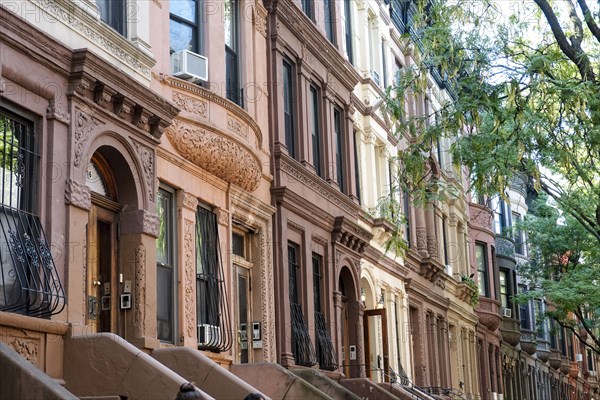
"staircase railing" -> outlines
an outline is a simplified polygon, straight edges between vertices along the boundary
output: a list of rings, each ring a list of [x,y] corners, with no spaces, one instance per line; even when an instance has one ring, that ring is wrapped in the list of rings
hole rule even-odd
[[[425,387],[424,390],[431,394],[442,395],[449,397],[452,400],[465,400],[464,393],[461,391],[453,388],[437,387]]]

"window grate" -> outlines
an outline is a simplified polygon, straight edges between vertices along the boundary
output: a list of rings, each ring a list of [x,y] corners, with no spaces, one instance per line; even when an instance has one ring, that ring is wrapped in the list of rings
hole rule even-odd
[[[232,339],[229,306],[220,254],[217,219],[214,213],[199,206],[196,215],[196,285],[197,307],[198,341],[200,349],[220,352],[229,350],[232,345]]]
[[[338,368],[337,357],[332,343],[331,336],[327,328],[323,313],[319,312],[315,312],[315,313],[317,344],[317,360],[321,369],[330,370],[334,370]]]
[[[0,109],[0,298],[0,310],[32,316],[45,317],[61,312],[65,304],[65,294],[39,218],[34,212],[34,187],[38,180],[38,168],[40,156],[36,153],[35,132],[30,122],[19,120]]]

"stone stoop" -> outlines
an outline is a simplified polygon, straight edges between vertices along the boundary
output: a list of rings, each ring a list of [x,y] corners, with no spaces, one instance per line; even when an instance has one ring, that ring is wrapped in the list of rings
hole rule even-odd
[[[402,400],[439,400],[438,398],[416,390],[412,388],[390,383],[379,383],[379,387],[380,386],[397,397]]]
[[[255,363],[251,364],[239,364],[231,366],[231,372],[274,400],[333,400],[335,399],[299,377],[279,364],[271,363]]]
[[[271,400],[267,395],[249,384],[223,367],[213,361],[199,351],[186,347],[170,347],[152,350],[151,356],[163,364],[189,381],[193,382],[205,392],[217,399],[222,400],[239,400],[244,399],[249,393],[261,393],[267,400]]]
[[[293,373],[332,398],[338,400],[361,400],[361,398],[325,374],[317,370],[305,368],[294,368],[289,370]]]
[[[4,343],[0,342],[0,400],[30,399],[35,400],[77,400],[77,397],[71,393],[60,384],[31,363]]]
[[[123,399],[119,396],[82,396],[84,397],[79,397],[79,400],[119,400]]]
[[[367,400],[404,400],[405,398],[398,397],[366,378],[350,378],[340,380],[340,384],[342,385],[362,399]]]
[[[188,381],[146,353],[120,337],[111,333],[98,333],[73,336],[65,340],[64,359],[64,379],[68,390],[80,397],[107,398],[113,398],[118,397],[129,400],[167,400],[175,398],[181,385]],[[204,399],[214,400],[214,398],[201,390],[197,389]]]

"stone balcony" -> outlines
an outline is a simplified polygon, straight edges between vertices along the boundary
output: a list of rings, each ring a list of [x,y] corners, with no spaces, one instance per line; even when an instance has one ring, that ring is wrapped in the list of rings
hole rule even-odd
[[[598,389],[599,385],[598,377],[595,375],[590,375],[588,378],[588,384],[589,384],[591,389],[594,390]]]
[[[514,347],[520,343],[521,335],[520,326],[520,322],[513,318],[501,318],[500,323],[500,331],[502,336],[502,340]]]
[[[164,77],[163,81],[172,89],[172,101],[182,110],[174,122],[166,131],[167,136],[179,154],[187,160],[225,181],[236,185],[247,191],[253,191],[257,188],[262,176],[262,155],[263,137],[259,127],[246,111],[230,101],[204,88],[173,77]]]
[[[573,379],[577,379],[580,370],[579,367],[579,363],[577,362],[571,362],[570,364],[570,368],[568,373],[569,377]]]
[[[503,256],[515,260],[515,246],[513,240],[505,237],[497,236],[495,240],[496,250],[496,254],[499,256]]]
[[[490,298],[484,297],[480,297],[478,306],[476,310],[480,323],[484,325],[485,327],[491,331],[495,331],[498,327],[500,322],[500,303],[496,300]]]
[[[561,361],[560,372],[565,375],[569,374],[569,373],[571,369],[571,362],[569,358],[570,357],[562,356],[561,357]]]
[[[560,350],[552,349],[550,354],[549,357],[549,363],[551,367],[555,370],[559,370],[561,366],[562,360],[562,358]]]
[[[539,360],[545,363],[549,360],[551,352],[550,348],[550,344],[549,340],[537,338],[537,346],[536,355]]]
[[[537,345],[536,336],[535,332],[530,330],[521,329],[521,337],[520,341],[521,349],[527,353],[527,354],[532,355],[536,353],[537,349]]]

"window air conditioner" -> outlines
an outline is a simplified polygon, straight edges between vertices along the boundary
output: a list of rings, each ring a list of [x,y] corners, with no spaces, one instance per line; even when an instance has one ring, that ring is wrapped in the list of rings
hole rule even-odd
[[[172,54],[171,57],[172,75],[179,78],[185,79],[208,81],[208,61],[207,57],[194,53],[188,50],[182,50]]]
[[[582,362],[583,360],[583,355],[579,353],[575,354],[575,361],[578,362]]]
[[[206,324],[202,324],[197,326],[198,332],[198,344],[203,345],[214,346],[218,344],[220,336],[220,329],[218,326]]]
[[[378,72],[374,70],[372,70],[371,73],[372,78],[376,85],[379,86],[380,86],[380,77]]]
[[[446,270],[446,272],[449,276],[453,276],[453,269],[452,265],[449,264],[445,266]]]
[[[502,308],[502,316],[506,318],[511,318],[512,316],[512,310],[509,308]]]

